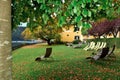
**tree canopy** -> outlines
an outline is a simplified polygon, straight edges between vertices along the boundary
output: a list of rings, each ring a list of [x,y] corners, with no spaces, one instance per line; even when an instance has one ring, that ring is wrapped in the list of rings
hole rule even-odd
[[[104,17],[113,18],[117,16],[119,16],[120,10],[120,1],[118,0],[12,0],[12,8],[13,16],[12,14],[13,27],[17,26],[20,22],[28,22],[28,25],[26,25],[32,29],[37,26],[39,25],[43,27],[47,25],[48,25],[49,20],[50,22],[54,22],[55,19],[57,22],[57,26],[60,27],[64,26],[66,24],[73,24],[78,26],[78,27],[82,26],[88,28],[92,25],[89,24],[89,22],[97,20],[99,18]],[[110,16],[112,11],[113,15],[113,17]]]
[[[112,33],[114,37],[116,37],[118,33],[119,30],[120,32],[120,18],[118,18],[111,20],[111,21],[103,18],[103,19],[98,20],[100,21],[94,22],[92,24],[92,29],[91,27],[88,31],[88,34],[95,36],[99,36],[98,37],[111,33]]]
[[[112,28],[113,28],[112,24],[109,20],[105,19],[100,19],[99,21],[92,23],[92,28],[91,28],[88,30],[88,34],[99,37],[99,39],[101,35],[102,36],[108,34],[110,31],[111,33]]]

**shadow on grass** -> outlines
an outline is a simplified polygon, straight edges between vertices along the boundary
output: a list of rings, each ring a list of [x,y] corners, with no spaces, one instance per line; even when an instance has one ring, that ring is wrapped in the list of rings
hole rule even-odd
[[[36,61],[34,62],[41,63],[49,63],[47,64],[52,63],[58,62],[56,63],[61,62],[65,60],[56,60],[52,59],[54,60],[46,60]]]
[[[91,60],[87,61],[92,64],[90,65],[100,66],[107,67],[112,64],[115,63],[116,63],[116,58],[115,57],[113,58],[101,59],[94,61],[96,60]]]

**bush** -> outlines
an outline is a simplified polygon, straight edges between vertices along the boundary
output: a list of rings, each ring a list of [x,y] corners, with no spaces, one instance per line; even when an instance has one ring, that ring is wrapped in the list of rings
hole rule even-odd
[[[64,42],[60,41],[56,41],[55,44],[64,44]]]
[[[79,40],[75,40],[71,43],[76,44],[77,44],[82,41]]]

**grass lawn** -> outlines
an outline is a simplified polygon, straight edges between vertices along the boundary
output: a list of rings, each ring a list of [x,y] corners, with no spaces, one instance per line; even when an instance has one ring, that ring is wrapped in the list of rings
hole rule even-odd
[[[39,62],[36,62],[35,59],[37,56],[46,54],[45,53],[45,48],[49,46],[45,46],[39,47],[39,46],[35,48],[21,48],[14,51],[12,53],[13,56],[12,63],[13,80],[120,80],[120,49],[116,49],[115,52],[116,58],[110,58],[106,60],[100,60],[93,62],[89,61],[91,60],[84,59],[89,56],[90,56],[93,51],[85,51],[81,49],[83,48],[74,49],[70,47],[66,47],[65,45],[55,45],[50,47],[54,48],[51,56],[55,59],[50,59]]]

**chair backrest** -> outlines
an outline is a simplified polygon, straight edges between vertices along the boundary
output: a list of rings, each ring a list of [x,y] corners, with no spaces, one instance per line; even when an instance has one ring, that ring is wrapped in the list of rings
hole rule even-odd
[[[86,47],[82,48],[85,50],[89,47],[90,43],[88,43]]]
[[[105,48],[107,44],[108,43],[104,42],[103,48]]]
[[[44,58],[48,58],[51,54],[52,52],[52,48],[50,47],[51,48],[46,48],[46,52]]]
[[[107,56],[111,55],[114,51],[115,50],[115,46],[114,44],[112,50],[108,52]]]
[[[106,47],[102,49],[102,52],[100,58],[104,58],[108,53],[109,51],[109,47]]]
[[[97,42],[97,43],[94,49],[97,50],[98,50],[101,44],[101,42]]]
[[[86,50],[90,49],[94,42],[93,41],[89,43],[88,44],[84,49],[85,50]]]
[[[99,49],[102,49],[104,45],[104,43],[103,41],[99,47]]]
[[[113,53],[115,49],[115,45],[114,44],[111,52],[112,53]]]

